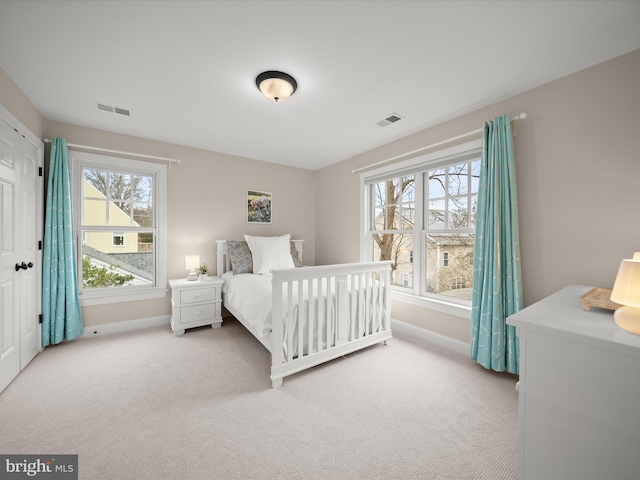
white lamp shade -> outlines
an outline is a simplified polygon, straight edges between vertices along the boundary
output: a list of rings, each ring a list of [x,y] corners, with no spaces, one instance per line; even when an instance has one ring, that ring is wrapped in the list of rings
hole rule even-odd
[[[285,80],[274,78],[264,80],[260,84],[260,89],[265,97],[272,101],[277,101],[281,102],[290,97],[293,92],[293,86]]]
[[[636,252],[633,259],[626,259],[621,262],[614,285],[610,298],[614,302],[619,304],[638,308],[640,305],[640,252]]]
[[[199,255],[186,255],[185,258],[185,268],[188,270],[194,270],[199,267],[200,263],[200,259]]]

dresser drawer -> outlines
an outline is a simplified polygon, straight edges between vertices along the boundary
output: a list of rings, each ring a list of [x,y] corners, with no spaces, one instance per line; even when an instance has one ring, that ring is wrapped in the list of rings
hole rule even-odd
[[[574,411],[586,413],[593,420],[599,420],[611,426],[615,425],[626,431],[633,432],[640,440],[640,417],[637,413],[638,403],[638,385],[640,385],[640,367],[637,363],[637,358],[617,351],[604,348],[598,348],[589,343],[548,336],[525,336],[520,341],[526,341],[526,357],[521,377],[528,392],[539,395]]]
[[[219,297],[219,287],[209,287],[207,288],[203,288],[183,290],[180,293],[180,304],[183,305],[204,302],[216,301]]]
[[[216,318],[216,307],[219,308],[219,304],[211,303],[206,304],[183,307],[180,310],[180,325],[186,325],[190,323],[201,322]]]

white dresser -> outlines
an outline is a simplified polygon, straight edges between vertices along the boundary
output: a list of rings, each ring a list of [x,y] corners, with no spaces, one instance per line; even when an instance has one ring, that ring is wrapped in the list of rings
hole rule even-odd
[[[221,289],[224,282],[219,278],[214,276],[205,281],[189,281],[185,279],[175,279],[169,280],[171,291],[171,302],[172,306],[171,327],[176,336],[184,334],[185,329],[208,325],[216,328],[222,325],[221,306]]]
[[[509,317],[506,322],[517,327],[520,343],[519,418],[519,479],[573,479],[586,480],[640,479],[640,336],[622,330],[614,323],[612,311],[593,308],[589,311],[582,311],[580,297],[593,287],[572,285]]]

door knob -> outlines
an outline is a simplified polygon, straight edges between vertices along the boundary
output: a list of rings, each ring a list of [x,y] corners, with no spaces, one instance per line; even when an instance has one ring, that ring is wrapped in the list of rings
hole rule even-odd
[[[18,270],[23,269],[25,270],[34,266],[32,262],[29,262],[27,265],[24,261],[20,264],[16,263],[15,268],[16,271],[20,271]]]

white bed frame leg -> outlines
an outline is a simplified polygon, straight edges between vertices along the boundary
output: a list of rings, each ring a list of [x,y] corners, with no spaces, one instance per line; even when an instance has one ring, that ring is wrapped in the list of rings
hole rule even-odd
[[[272,388],[275,389],[279,388],[282,385],[283,381],[283,377],[279,377],[279,378],[272,379]]]

